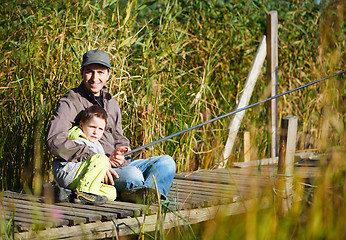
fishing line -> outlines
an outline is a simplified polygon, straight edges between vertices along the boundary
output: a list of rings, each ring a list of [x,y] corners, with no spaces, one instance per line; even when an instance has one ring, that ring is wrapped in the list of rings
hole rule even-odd
[[[127,156],[134,153],[164,141],[187,132],[195,129],[212,122],[216,121],[234,114],[248,109],[258,105],[269,101],[280,97],[282,96],[293,92],[307,87],[315,84],[330,78],[346,72],[346,70],[344,70],[337,73],[309,83],[301,86],[282,93],[268,98],[241,108],[210,120],[204,122],[191,127],[173,134],[160,139],[132,150],[124,154],[124,156]]]

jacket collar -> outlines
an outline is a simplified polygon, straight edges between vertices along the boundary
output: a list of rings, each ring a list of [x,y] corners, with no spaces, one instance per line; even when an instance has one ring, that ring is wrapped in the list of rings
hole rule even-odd
[[[84,81],[82,81],[78,88],[82,90],[87,96],[89,99],[95,102],[96,102],[95,95],[94,97],[93,93],[88,90],[85,85]],[[112,97],[110,93],[108,92],[108,88],[104,86],[101,90],[100,92],[100,96],[101,95],[103,99],[110,100]]]
[[[79,138],[83,138],[88,140],[88,139],[82,130],[79,126],[76,126],[72,127],[69,131],[69,140],[75,140]]]

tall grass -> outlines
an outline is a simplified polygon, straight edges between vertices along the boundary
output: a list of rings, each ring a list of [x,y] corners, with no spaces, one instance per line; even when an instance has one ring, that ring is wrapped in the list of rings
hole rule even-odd
[[[50,164],[52,158],[43,146],[44,136],[50,118],[60,96],[80,83],[79,69],[81,56],[86,50],[99,48],[110,53],[112,61],[112,76],[107,84],[111,92],[121,105],[125,135],[130,139],[134,148],[231,111],[235,107],[265,27],[266,11],[278,10],[279,25],[279,93],[342,70],[345,65],[345,34],[344,5],[342,1],[324,1],[319,5],[312,1],[200,1],[178,0],[150,2],[140,1],[93,0],[23,1],[3,0],[0,9],[0,82],[0,173],[2,190],[21,188],[25,185],[31,186],[33,177],[43,176],[43,182],[51,181]],[[322,161],[323,177],[316,183],[318,187],[309,207],[299,206],[281,221],[277,221],[271,208],[266,211],[254,211],[244,218],[221,218],[216,222],[208,222],[204,228],[197,229],[205,239],[220,239],[249,237],[284,239],[341,239],[344,234],[345,196],[345,76],[343,75],[279,99],[279,117],[294,115],[299,117],[299,131],[304,132],[315,129],[318,134],[318,149],[322,152],[332,152],[332,157]],[[170,154],[176,161],[179,172],[214,167],[221,155],[226,138],[229,119],[223,119],[165,142],[139,153],[137,157],[162,154]],[[241,160],[243,151],[242,140],[243,131],[250,130],[257,159],[269,156],[268,119],[268,106],[263,105],[247,110],[232,157],[233,162]],[[263,73],[256,86],[251,102],[266,98],[268,84]],[[257,235],[250,235],[243,222],[256,223],[254,227]],[[189,234],[185,235],[178,232],[177,236],[189,239]]]
[[[25,182],[31,182],[34,163],[34,138],[40,130],[40,136],[44,136],[48,122],[60,96],[80,83],[79,70],[81,56],[86,50],[98,48],[110,52],[112,60],[112,76],[108,83],[111,92],[121,104],[125,134],[131,141],[134,148],[233,110],[236,104],[257,47],[265,28],[265,13],[273,9],[279,12],[279,93],[335,72],[344,66],[344,27],[340,7],[334,7],[331,12],[326,6],[303,2],[277,2],[237,1],[232,2],[214,1],[162,1],[154,2],[132,1],[63,1],[5,1],[1,7],[1,88],[0,93],[1,115],[1,173],[3,189],[19,188]],[[164,153],[172,155],[176,160],[179,171],[213,167],[219,158],[226,138],[229,119],[224,119],[158,145],[140,153],[138,157]],[[334,79],[284,97],[279,100],[279,116],[294,115],[299,117],[301,131],[321,128],[320,120],[323,107],[323,88],[338,81]],[[269,155],[270,140],[267,133],[268,119],[268,108],[263,105],[247,111],[235,148],[233,160],[237,161],[242,158],[242,131],[251,130],[259,158]],[[266,97],[267,82],[263,74],[257,84],[251,103]],[[42,151],[42,165],[46,181],[49,177],[49,169],[51,158],[46,151]],[[343,6],[338,2],[330,2],[329,6]],[[341,77],[338,84],[345,87]],[[338,91],[337,96],[341,97],[345,93]],[[42,110],[42,117],[37,116]]]
[[[279,93],[344,69],[345,63],[345,27],[342,1],[322,1],[321,5],[306,1],[200,1],[178,0],[149,2],[139,1],[44,1],[5,1],[0,6],[0,62],[2,66],[0,73],[0,130],[0,173],[2,189],[18,189],[26,185],[31,186],[33,177],[43,175],[43,182],[51,181],[50,164],[52,158],[43,147],[44,136],[50,118],[60,96],[80,83],[79,69],[81,56],[86,50],[100,48],[110,53],[112,61],[112,76],[107,84],[111,92],[121,105],[125,135],[130,139],[134,148],[231,111],[235,107],[265,27],[265,14],[271,10],[278,10],[279,25]],[[345,171],[345,76],[340,76],[279,99],[279,116],[296,115],[299,119],[299,131],[305,132],[314,129],[318,132],[318,149],[323,152],[330,151],[334,154],[330,161],[325,161],[326,178],[320,179],[319,187],[314,196],[311,207],[294,212],[282,222],[273,222],[271,210],[254,213],[259,238],[266,238],[268,228],[280,239],[286,239],[288,233],[293,231],[292,238],[330,238],[343,231],[341,213],[345,213],[344,175]],[[160,144],[139,153],[137,157],[144,157],[166,153],[174,157],[179,172],[214,167],[221,155],[226,138],[229,119],[223,119]],[[236,143],[232,161],[242,160],[242,133],[246,130],[251,132],[257,159],[269,156],[268,119],[268,106],[262,105],[247,111]],[[246,228],[226,218],[220,220],[219,225],[232,224],[240,231],[230,233],[218,228],[215,234],[229,235],[240,238],[247,235]],[[268,84],[263,73],[256,86],[251,102],[266,98]],[[296,221],[302,211],[308,218],[306,222]],[[320,228],[324,219],[329,219],[326,228]],[[332,201],[331,205],[326,205],[325,201]],[[335,215],[327,214],[335,210]],[[338,191],[329,191],[330,187]],[[340,148],[337,152],[331,149]]]

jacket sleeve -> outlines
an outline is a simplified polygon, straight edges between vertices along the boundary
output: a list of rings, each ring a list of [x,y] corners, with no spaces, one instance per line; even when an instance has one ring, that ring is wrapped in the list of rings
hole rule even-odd
[[[106,155],[110,155],[113,151],[116,148],[120,146],[130,146],[130,142],[129,141],[123,134],[123,130],[122,128],[120,107],[115,99],[112,99],[106,104],[105,109],[108,115],[108,121],[105,132],[104,133],[100,141],[103,147],[106,154]]]
[[[56,157],[61,161],[75,162],[82,161],[94,155],[95,153],[89,149],[89,147],[85,145],[78,144],[68,138],[69,130],[73,125],[78,114],[82,109],[78,109],[65,94],[58,102],[57,107],[49,124],[46,137],[46,145],[49,151]]]
[[[126,146],[130,147],[130,142],[123,134],[122,123],[121,110],[116,100],[115,103],[116,107],[114,109],[116,113],[116,127],[114,133],[115,145],[114,147],[116,148],[120,146]],[[131,163],[131,158],[125,158],[125,160],[121,167],[126,166]]]
[[[115,131],[113,131],[115,142],[114,148],[116,148],[120,146],[129,146],[130,148],[130,143],[128,139],[128,138],[123,135],[122,120],[121,111],[117,101],[114,100],[115,104],[115,107],[113,108],[115,111]]]

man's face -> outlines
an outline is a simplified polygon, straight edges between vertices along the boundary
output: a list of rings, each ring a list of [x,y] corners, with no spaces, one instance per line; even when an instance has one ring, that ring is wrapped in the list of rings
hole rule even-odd
[[[99,96],[100,95],[100,91],[103,87],[107,80],[108,80],[110,73],[109,69],[105,66],[100,64],[90,64],[81,69],[81,75],[87,89],[92,92],[95,96]]]
[[[91,143],[99,140],[102,136],[106,126],[106,123],[104,119],[95,116],[83,123],[81,120],[79,124],[80,127],[83,131],[85,135]]]

